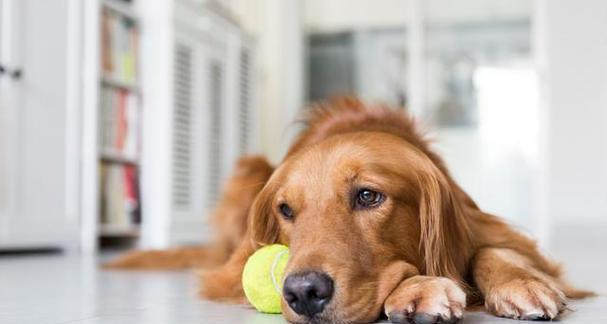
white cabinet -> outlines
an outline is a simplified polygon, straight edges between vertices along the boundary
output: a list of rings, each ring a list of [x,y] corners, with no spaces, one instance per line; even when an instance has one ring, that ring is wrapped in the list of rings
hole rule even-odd
[[[209,228],[207,217],[219,197],[222,186],[232,169],[239,154],[247,152],[247,139],[251,138],[250,129],[250,91],[250,49],[243,34],[236,25],[208,8],[203,7],[195,15],[186,3],[178,1],[175,7],[175,18],[173,62],[173,115],[171,175],[171,225],[170,242],[175,243],[194,243],[208,238]]]
[[[4,72],[0,77],[0,248],[57,247],[78,241],[79,173],[79,113],[76,86],[77,64],[76,35],[72,32],[79,23],[76,8],[78,1],[0,0],[0,59]]]
[[[231,171],[238,156],[255,150],[253,110],[253,73],[250,41],[237,24],[210,5],[186,0],[160,1],[140,6],[145,29],[142,36],[142,53],[150,53],[142,58],[146,67],[142,82],[145,99],[142,162],[142,186],[148,190],[142,192],[144,217],[142,247],[154,247],[201,242],[209,239],[211,235],[208,216],[220,194],[222,184]]]

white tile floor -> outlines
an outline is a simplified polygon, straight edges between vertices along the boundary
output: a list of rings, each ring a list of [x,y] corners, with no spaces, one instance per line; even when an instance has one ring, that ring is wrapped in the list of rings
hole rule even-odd
[[[84,259],[73,255],[52,254],[33,256],[14,256],[0,255],[0,324],[57,323],[142,323],[146,324],[165,323],[185,324],[192,323],[283,323],[281,316],[260,314],[244,306],[227,305],[196,299],[197,280],[193,272],[108,272],[98,270],[96,259]],[[556,232],[552,254],[565,263],[574,282],[603,294],[607,292],[607,280],[604,268],[607,264],[607,232],[602,228],[593,228],[590,232],[586,229],[573,229],[567,228]],[[602,296],[574,303],[577,311],[564,317],[561,321],[565,323],[607,323],[607,298]],[[483,313],[467,313],[463,323],[515,323],[510,320],[499,319]]]

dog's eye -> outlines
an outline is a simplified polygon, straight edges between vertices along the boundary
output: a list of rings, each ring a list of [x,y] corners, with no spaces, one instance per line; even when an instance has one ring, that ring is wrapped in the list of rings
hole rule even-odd
[[[285,203],[281,203],[278,207],[279,210],[284,219],[289,220],[290,220],[293,218],[294,214],[293,210],[291,209],[289,205]]]
[[[358,190],[354,206],[355,209],[366,208],[370,208],[375,207],[381,204],[384,200],[384,195],[381,193],[365,188]]]

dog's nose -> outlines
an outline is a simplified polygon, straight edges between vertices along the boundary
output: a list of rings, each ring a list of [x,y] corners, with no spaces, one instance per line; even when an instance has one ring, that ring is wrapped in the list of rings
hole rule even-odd
[[[311,317],[318,313],[322,312],[325,306],[331,300],[333,293],[333,280],[326,274],[321,272],[311,271],[302,273],[292,274],[287,277],[284,283],[283,290],[283,295],[291,309],[300,315]]]

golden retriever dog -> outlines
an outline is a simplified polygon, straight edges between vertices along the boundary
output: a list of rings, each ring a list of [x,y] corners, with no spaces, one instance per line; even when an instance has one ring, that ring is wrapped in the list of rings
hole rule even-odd
[[[194,266],[207,267],[201,276],[201,296],[215,300],[246,303],[241,283],[241,274],[247,258],[259,247],[277,242],[290,246],[290,257],[285,272],[282,301],[283,316],[292,323],[354,323],[375,321],[384,315],[393,323],[452,323],[461,319],[467,306],[480,305],[497,316],[528,320],[552,320],[567,310],[568,298],[580,298],[592,294],[573,288],[563,279],[560,267],[539,252],[534,241],[516,231],[497,217],[482,211],[452,178],[444,163],[419,133],[412,118],[403,111],[381,106],[368,106],[355,99],[344,98],[310,107],[306,128],[295,141],[283,161],[274,168],[262,157],[242,158],[226,187],[213,217],[217,226],[218,236],[215,246],[161,251],[134,252],[107,265],[116,268],[174,268]]]

